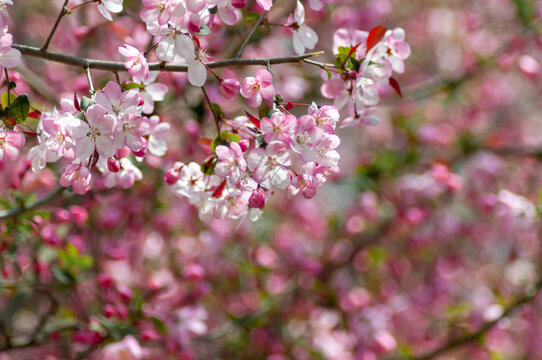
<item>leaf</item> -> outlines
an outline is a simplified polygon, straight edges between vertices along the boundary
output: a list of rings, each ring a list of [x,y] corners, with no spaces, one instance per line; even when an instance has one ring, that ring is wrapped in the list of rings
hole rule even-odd
[[[85,96],[84,95],[81,99],[81,103],[80,108],[81,106],[82,111],[86,111],[90,106],[94,104],[93,100],[92,99]]]
[[[213,193],[212,196],[215,198],[219,198],[222,194],[224,189],[225,189],[226,184],[226,180],[225,178],[222,182]]]
[[[122,88],[126,90],[135,89],[144,89],[145,87],[144,85],[136,83],[127,83],[122,85]]]
[[[332,76],[332,72],[328,69],[325,69],[325,70],[327,74],[328,80],[331,80]]]
[[[362,43],[358,43],[358,44],[350,48],[350,50],[347,55],[347,57],[349,57],[353,55],[356,51],[357,49],[361,44]]]
[[[392,77],[390,77],[389,82],[390,86],[396,91],[401,98],[403,98],[400,86],[396,79]]]
[[[30,102],[29,98],[27,94],[22,94],[17,97],[7,109],[7,114],[15,119],[18,124],[25,121],[28,115],[30,108]]]
[[[253,20],[258,21],[260,17],[261,16],[257,13],[253,12],[250,12],[245,15],[245,20]]]
[[[210,34],[211,33],[210,29],[207,25],[203,25],[200,27],[200,31],[195,35],[202,36],[206,36]]]
[[[167,329],[164,323],[161,319],[158,318],[153,316],[154,317],[150,317],[150,319],[151,321],[159,332],[165,335],[168,333]]]
[[[246,110],[244,111],[250,121],[259,129],[260,129],[260,120],[249,113]]]
[[[79,101],[77,97],[77,92],[74,92],[74,107],[75,107],[77,111],[81,112],[82,111],[80,105]]]
[[[371,30],[368,36],[366,46],[366,53],[367,53],[377,44],[382,40],[386,31],[387,30],[385,26],[379,25]]]
[[[1,103],[4,108],[8,106],[8,93],[6,92],[1,95]],[[10,93],[10,98],[12,104],[16,98],[16,95],[12,93]]]
[[[211,105],[214,113],[218,115],[220,117],[218,118],[223,118],[227,116],[225,114],[219,105],[215,103],[212,103]]]

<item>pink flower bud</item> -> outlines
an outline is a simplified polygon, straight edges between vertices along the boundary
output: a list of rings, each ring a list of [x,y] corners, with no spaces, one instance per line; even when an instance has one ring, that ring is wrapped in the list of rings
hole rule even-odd
[[[195,282],[199,281],[203,279],[205,275],[205,271],[200,265],[196,264],[192,264],[183,269],[183,276],[189,280],[189,281],[193,281]]]
[[[249,148],[250,144],[250,140],[248,139],[242,139],[238,144],[241,149],[242,152],[244,152]]]
[[[250,207],[255,208],[262,209],[265,205],[265,197],[262,191],[260,190],[255,190],[250,197],[248,203]]]
[[[236,97],[240,89],[240,85],[239,81],[233,78],[228,78],[220,81],[220,91],[222,95],[226,98],[230,100]]]
[[[89,215],[88,214],[88,210],[80,206],[74,205],[69,208],[69,210],[71,214],[72,220],[74,221],[77,226],[82,226],[87,220]]]
[[[103,314],[106,318],[110,318],[116,315],[117,312],[116,311],[114,306],[110,304],[106,304],[103,309]]]
[[[105,289],[108,289],[112,287],[113,285],[113,278],[108,274],[99,274],[98,277],[98,284]]]
[[[155,340],[159,338],[159,334],[156,331],[152,330],[144,330],[141,334],[141,340],[144,341],[150,341]]]
[[[113,173],[117,173],[120,169],[120,165],[119,161],[116,158],[112,157],[113,158],[109,158],[107,161],[108,170]]]
[[[177,169],[173,168],[171,169],[169,169],[164,175],[163,179],[167,184],[172,185],[176,183],[179,179],[179,172]]]
[[[232,6],[238,9],[240,9],[246,6],[246,0],[232,0],[231,2]]]
[[[64,223],[70,221],[70,213],[68,210],[59,208],[54,211],[54,215],[55,219],[58,223]]]

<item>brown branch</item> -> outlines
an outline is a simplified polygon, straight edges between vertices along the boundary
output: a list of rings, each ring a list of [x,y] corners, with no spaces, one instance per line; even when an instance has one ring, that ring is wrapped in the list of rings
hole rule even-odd
[[[47,38],[45,43],[41,49],[39,51],[46,52],[54,34],[62,18],[66,13],[66,7],[68,3],[69,0],[65,0],[60,12]]]
[[[17,216],[29,210],[31,210],[41,206],[47,203],[62,193],[65,188],[59,185],[58,187],[40,199],[30,203],[26,205],[22,205],[21,207],[10,209],[0,211],[0,220]]]
[[[264,12],[260,17],[254,26],[251,30],[247,37],[243,42],[235,57],[235,59],[237,59],[241,58],[242,54],[243,54],[244,50],[252,38],[257,29],[262,23],[269,11],[264,11]]]
[[[19,50],[23,56],[27,56],[41,58],[51,61],[84,68],[104,70],[114,72],[127,71],[123,62],[119,62],[90,59],[67,55],[55,52],[43,51],[36,47],[18,44],[13,44],[12,47]],[[270,58],[238,59],[232,59],[222,60],[206,63],[207,68],[219,68],[231,66],[248,66],[272,64],[293,63],[301,62],[306,59],[317,56],[324,52],[315,52],[300,55]],[[167,64],[163,62],[154,62],[149,64],[150,71],[157,70],[167,72],[187,72],[188,65]]]
[[[417,356],[403,357],[407,360],[430,360],[442,354],[477,340],[489,331],[503,319],[511,314],[515,310],[522,305],[527,303],[534,299],[542,287],[542,276],[526,294],[515,301],[510,305],[506,309],[497,319],[486,323],[477,331],[451,340],[440,347],[421,356]]]

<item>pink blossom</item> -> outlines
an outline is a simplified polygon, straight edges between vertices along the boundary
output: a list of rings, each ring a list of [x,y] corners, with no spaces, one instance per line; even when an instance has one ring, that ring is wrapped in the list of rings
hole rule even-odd
[[[301,2],[297,0],[297,4],[294,11],[292,24],[290,26],[293,30],[293,46],[295,51],[299,56],[305,52],[305,48],[309,49],[313,49],[318,41],[318,36],[314,30],[305,25],[305,12],[304,7]]]
[[[268,180],[269,186],[283,190],[287,188],[290,183],[291,179],[290,171],[286,167],[290,165],[290,155],[283,142],[275,141],[268,144],[266,148],[267,149],[259,148],[253,150],[248,154],[247,161],[248,168],[253,171],[252,176],[258,183],[263,183],[267,185],[266,179]]]
[[[144,359],[146,355],[147,351],[141,347],[137,340],[131,335],[129,335],[124,337],[122,341],[114,343],[109,344],[103,348],[102,352],[103,356],[103,360],[137,360]]]
[[[98,105],[91,105],[85,113],[88,123],[81,122],[80,125],[72,129],[73,135],[76,141],[75,153],[78,158],[85,159],[92,155],[96,151],[105,158],[113,156],[115,149],[114,142],[112,136],[117,125],[115,117],[106,113],[105,109]]]
[[[122,11],[123,7],[122,0],[100,0],[98,3],[98,9],[101,14],[108,20],[111,21],[113,20],[111,14],[112,13],[119,13]]]
[[[92,181],[92,175],[87,167],[85,167],[80,164],[69,164],[65,169],[61,176],[59,181],[62,186],[66,187],[71,185],[74,191],[78,194],[82,195],[89,191]]]
[[[126,44],[122,47],[117,48],[121,54],[126,57],[125,62],[125,66],[131,76],[140,76],[144,79],[147,79],[149,75],[149,68],[145,57],[139,50],[132,46]]]
[[[220,91],[221,93],[225,98],[230,100],[235,98],[239,92],[240,88],[240,84],[238,80],[233,78],[224,78],[226,79],[221,79],[220,84]]]
[[[139,76],[134,77],[134,82],[141,85],[141,88],[133,89],[139,92],[144,101],[142,112],[146,114],[151,114],[154,109],[154,102],[159,101],[163,101],[168,90],[167,86],[163,84],[155,82],[157,77],[159,73],[158,71],[151,71],[146,79]]]
[[[117,131],[114,135],[115,147],[121,149],[124,145],[134,152],[141,150],[145,146],[146,142],[143,136],[147,134],[150,128],[149,119],[143,116],[130,115],[123,118],[123,120],[117,124]]]
[[[6,32],[6,27],[1,31],[2,35],[0,37],[0,68],[13,68],[21,63],[21,55],[20,51],[11,47],[12,43],[12,35]]]
[[[11,160],[16,160],[19,155],[20,149],[25,143],[25,138],[23,134],[17,131],[10,130],[6,131],[6,130],[0,128],[0,161],[5,157],[6,159]]]
[[[216,175],[224,177],[231,177],[232,180],[235,181],[240,177],[242,173],[246,171],[246,162],[243,156],[243,153],[240,147],[236,142],[232,142],[229,147],[222,145],[216,146],[215,152],[219,160],[215,166],[215,171]]]
[[[260,5],[263,9],[267,11],[270,10],[273,4],[273,1],[271,0],[257,0],[258,5]]]
[[[286,115],[281,112],[276,111],[270,118],[265,117],[261,121],[260,126],[262,133],[263,131],[265,141],[269,143],[273,141],[281,141],[285,144],[288,145],[290,141],[290,137],[289,133],[297,124],[297,120],[295,116],[291,115]]]
[[[172,15],[171,10],[173,10],[176,3],[175,1],[167,0],[142,0],[144,8],[140,12],[140,16],[144,22],[148,23],[152,23],[156,21],[160,25],[165,25],[170,19]]]
[[[246,77],[241,88],[241,95],[247,99],[248,105],[255,108],[260,106],[262,102],[262,97],[266,99],[272,99],[274,95],[275,91],[273,84],[273,78],[271,73],[266,70],[261,69],[257,72],[255,77]]]

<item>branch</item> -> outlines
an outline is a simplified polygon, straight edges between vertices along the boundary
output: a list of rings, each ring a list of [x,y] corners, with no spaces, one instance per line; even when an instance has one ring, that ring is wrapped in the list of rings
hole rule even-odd
[[[26,205],[23,204],[21,207],[10,209],[0,211],[0,220],[17,216],[29,210],[31,210],[41,206],[47,203],[62,193],[65,188],[59,185],[58,187],[40,199],[30,203]]]
[[[43,52],[47,51],[48,47],[57,28],[62,18],[66,13],[66,7],[68,3],[69,0],[65,0],[60,12],[47,38],[45,43],[41,49],[39,49]]]
[[[242,44],[235,57],[235,59],[239,59],[242,55],[245,48],[247,46],[254,34],[257,29],[261,24],[269,11],[267,9],[260,17]]]
[[[527,294],[521,297],[514,302],[504,311],[500,317],[492,321],[486,323],[477,331],[451,340],[444,345],[424,355],[416,357],[413,356],[405,358],[408,360],[429,360],[444,353],[476,340],[485,334],[503,319],[508,316],[519,307],[535,298],[535,297],[542,287],[542,278],[540,278],[528,292]]]
[[[82,67],[83,68],[105,70],[114,72],[127,71],[123,62],[118,62],[90,59],[72,56],[54,52],[42,51],[39,48],[20,44],[13,44],[12,47],[19,50],[22,55],[40,58],[69,65]],[[206,63],[207,68],[219,68],[231,66],[247,66],[272,64],[293,63],[301,62],[306,59],[317,56],[324,52],[315,52],[300,55],[270,58],[238,59],[232,59],[222,60]],[[163,62],[154,62],[148,64],[151,71],[156,70],[168,72],[188,72],[188,65],[167,64]]]

